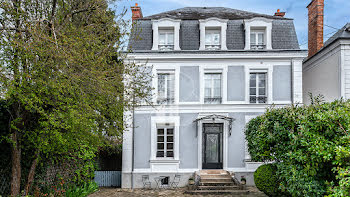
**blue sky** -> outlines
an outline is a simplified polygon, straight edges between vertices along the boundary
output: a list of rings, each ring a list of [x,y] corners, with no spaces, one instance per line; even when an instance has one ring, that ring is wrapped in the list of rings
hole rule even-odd
[[[279,9],[286,12],[286,17],[293,18],[298,36],[299,42],[302,48],[307,48],[307,23],[308,25],[307,16],[308,18],[306,6],[312,1],[310,0],[120,0],[113,3],[117,6],[117,10],[120,10],[125,7],[129,10],[125,18],[131,18],[130,6],[134,5],[138,3],[142,10],[144,16],[155,14],[166,11],[189,6],[196,7],[225,7],[272,15]],[[350,0],[325,0],[325,27],[324,29],[325,41],[331,36],[340,28],[350,21]]]

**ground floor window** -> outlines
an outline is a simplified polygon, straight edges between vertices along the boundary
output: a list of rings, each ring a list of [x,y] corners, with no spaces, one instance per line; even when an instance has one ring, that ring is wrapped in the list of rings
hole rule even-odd
[[[157,150],[156,157],[161,158],[173,158],[174,156],[174,127],[172,126],[158,126],[157,129]]]

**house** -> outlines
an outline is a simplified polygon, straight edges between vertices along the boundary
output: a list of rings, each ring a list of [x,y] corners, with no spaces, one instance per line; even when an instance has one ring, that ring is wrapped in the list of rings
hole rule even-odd
[[[154,87],[153,106],[144,105],[135,109],[129,123],[135,126],[124,131],[122,179],[122,188],[143,188],[142,175],[148,175],[153,187],[157,187],[154,178],[164,176],[172,180],[175,174],[181,175],[180,187],[187,185],[189,178],[196,172],[207,169],[219,169],[235,173],[236,177],[246,176],[248,186],[254,184],[253,173],[260,163],[251,162],[245,140],[244,130],[247,122],[253,118],[265,112],[266,108],[272,105],[281,106],[302,102],[302,62],[306,55],[306,51],[299,48],[293,20],[285,17],[283,12],[278,12],[274,15],[267,15],[220,7],[187,7],[149,16],[143,17],[140,6],[132,7],[134,21],[139,31],[135,31],[140,39],[135,39],[135,35],[131,36],[129,47],[133,51],[128,57],[135,62],[145,64],[151,68],[154,77],[150,83]]]
[[[303,89],[304,101],[307,105],[311,102],[309,96],[310,92],[314,96],[320,95],[324,96],[324,101],[331,101],[342,98],[346,99],[350,99],[350,23],[347,24],[324,43],[323,41],[324,13],[323,11],[324,7],[324,0],[313,0],[308,7],[309,15],[309,35],[308,40],[309,54],[307,59],[303,63]]]

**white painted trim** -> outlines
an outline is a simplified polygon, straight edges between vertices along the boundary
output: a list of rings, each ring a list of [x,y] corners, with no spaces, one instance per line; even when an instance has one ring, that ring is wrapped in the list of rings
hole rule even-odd
[[[198,157],[197,159],[198,163],[198,169],[200,170],[202,169],[202,165],[203,159],[202,161],[203,155],[203,151],[202,153],[203,148],[203,144],[202,140],[203,136],[203,124],[206,123],[222,123],[223,125],[223,169],[226,170],[228,165],[228,136],[229,138],[228,132],[229,134],[228,127],[228,121],[219,119],[215,119],[214,121],[212,120],[201,120],[197,122],[198,126],[197,127],[197,139],[198,145],[197,149]],[[199,113],[198,118],[204,117],[209,115],[212,114],[227,116],[228,116],[228,113]]]
[[[210,18],[203,20],[199,20],[200,32],[200,45],[199,50],[206,50],[205,47],[205,36],[206,28],[211,27],[216,27],[220,28],[221,33],[220,37],[221,43],[221,50],[227,50],[226,40],[227,24],[228,20],[216,18]]]
[[[297,60],[293,59],[292,62],[292,86],[293,84],[292,91],[293,91],[292,98],[292,102],[296,104],[299,103],[303,103],[303,79],[302,74],[303,76],[302,62],[301,60]]]
[[[286,51],[288,52],[279,53],[278,50],[274,50],[274,52],[258,53],[255,51],[244,52],[224,53],[211,53],[205,54],[194,51],[193,53],[161,53],[163,54],[155,53],[129,53],[126,60],[134,60],[145,61],[145,63],[156,60],[163,60],[168,61],[172,59],[177,62],[181,62],[185,60],[189,60],[194,61],[192,60],[201,61],[210,59],[219,60],[224,59],[231,60],[236,59],[245,60],[249,59],[254,61],[258,60],[259,61],[264,59],[285,60],[293,58],[298,58],[302,60],[307,56],[306,52],[302,51],[294,52]]]
[[[179,41],[180,33],[180,26],[181,20],[176,20],[168,18],[161,18],[163,19],[156,20],[152,20],[153,38],[153,45],[152,50],[160,50],[158,49],[159,39],[158,40],[159,32],[159,28],[173,28],[174,30],[174,50],[181,50],[180,47]]]
[[[175,86],[174,95],[174,105],[180,104],[179,103],[179,89],[180,67],[178,66],[171,65],[163,66],[153,65],[152,72],[153,77],[152,84],[153,89],[152,91],[153,99],[152,97],[153,104],[157,105],[158,87],[158,73],[174,73],[175,83],[174,81]]]
[[[255,72],[258,70],[267,74],[267,103],[265,104],[271,104],[275,102],[272,98],[273,94],[273,65],[268,65],[263,63],[262,65],[258,67],[256,66],[245,66],[245,73],[246,87],[246,91],[245,100],[246,104],[250,104],[249,98],[250,92],[249,90],[250,86],[250,74],[251,72]]]
[[[253,18],[248,20],[244,20],[245,32],[245,50],[250,50],[250,33],[252,28],[264,28],[265,30],[265,35],[266,41],[265,39],[266,45],[266,50],[272,50],[272,21],[273,20],[260,17],[256,17],[258,18]]]
[[[157,145],[157,124],[166,124],[164,123],[174,124],[174,136],[175,140],[174,145],[174,157],[173,159],[167,158],[163,160],[166,164],[167,161],[174,160],[179,160],[179,133],[180,121],[180,117],[178,116],[152,116],[151,119],[151,154],[150,161],[154,160],[159,161],[160,164],[162,160],[156,157]]]

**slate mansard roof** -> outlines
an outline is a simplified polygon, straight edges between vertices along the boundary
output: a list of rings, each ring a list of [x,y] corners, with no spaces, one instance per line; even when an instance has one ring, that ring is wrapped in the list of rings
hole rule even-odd
[[[245,44],[244,20],[259,17],[270,19],[272,19],[272,49],[289,50],[300,50],[295,29],[294,24],[292,19],[268,15],[249,12],[228,8],[216,7],[186,7],[183,8],[148,16],[138,20],[134,30],[130,37],[129,44],[129,48],[135,52],[141,51],[143,52],[152,50],[152,20],[155,20],[163,18],[168,18],[181,20],[180,29],[180,47],[182,51],[187,50],[198,50],[200,42],[199,21],[201,19],[213,18],[228,19],[227,26],[227,37],[226,39],[228,51],[244,50]]]

